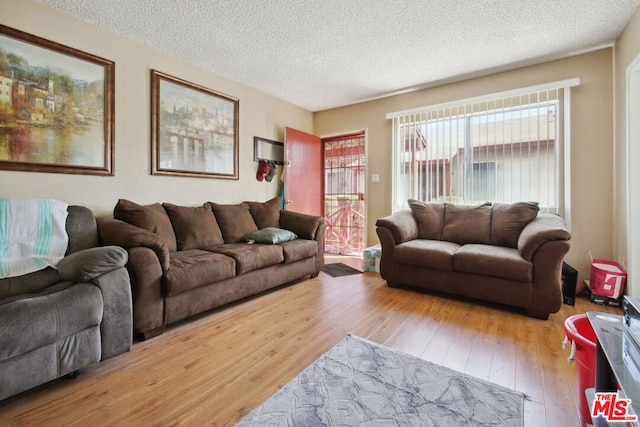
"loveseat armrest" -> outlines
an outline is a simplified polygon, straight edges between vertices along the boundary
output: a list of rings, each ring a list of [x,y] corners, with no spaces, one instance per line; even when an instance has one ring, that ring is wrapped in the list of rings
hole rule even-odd
[[[294,232],[300,238],[311,240],[316,240],[318,232],[324,224],[324,219],[319,216],[305,214],[292,211],[282,210],[280,213],[279,224],[281,228]]]
[[[126,250],[118,246],[104,246],[81,250],[66,256],[59,262],[57,267],[60,275],[64,280],[68,280],[74,282],[85,282],[93,280],[97,277],[110,272],[114,270],[125,266],[128,258]]]
[[[527,224],[520,234],[518,241],[518,251],[521,256],[528,261],[532,261],[535,254],[542,245],[551,241],[566,241],[570,240],[571,236],[564,221],[560,216],[553,214],[540,214],[532,221]]]
[[[137,247],[146,247],[152,250],[157,256],[163,271],[165,271],[169,268],[170,262],[169,250],[167,244],[156,234],[144,229],[120,220],[109,218],[98,218],[97,221],[99,235],[101,244],[120,246],[128,250]]]
[[[380,218],[376,221],[376,227],[381,227],[389,229],[395,241],[395,245],[416,239],[418,236],[418,226],[411,210],[405,209],[386,217]]]
[[[133,327],[132,300],[130,278],[125,266],[128,259],[128,252],[120,246],[104,246],[82,250],[66,256],[57,264],[58,272],[63,279],[78,283],[90,283],[100,289],[103,302],[102,320],[100,324],[101,342],[101,361],[132,349]]]
[[[103,299],[103,318],[100,326],[101,338],[101,360],[105,360],[130,350],[133,342],[133,316],[132,293],[129,273],[126,268],[120,267],[92,279],[91,283],[100,289]]]

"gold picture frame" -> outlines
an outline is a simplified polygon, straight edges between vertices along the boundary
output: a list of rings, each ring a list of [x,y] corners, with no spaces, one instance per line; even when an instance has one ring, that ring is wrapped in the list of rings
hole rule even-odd
[[[113,61],[2,25],[0,25],[0,170],[100,175],[112,176],[114,172],[114,83],[115,65]]]
[[[239,179],[239,159],[239,100],[215,91],[152,69],[151,73],[152,119],[152,174],[225,179]]]

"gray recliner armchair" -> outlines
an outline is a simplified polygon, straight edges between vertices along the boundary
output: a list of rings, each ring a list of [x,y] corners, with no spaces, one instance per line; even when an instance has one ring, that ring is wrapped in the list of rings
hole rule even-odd
[[[69,206],[66,226],[69,242],[66,255],[57,266],[57,270],[50,267],[36,272],[0,280],[0,400],[4,399],[59,377],[74,373],[84,367],[131,350],[132,341],[132,302],[129,276],[125,267],[128,252],[117,246],[99,247],[96,221],[92,212],[84,206]]]

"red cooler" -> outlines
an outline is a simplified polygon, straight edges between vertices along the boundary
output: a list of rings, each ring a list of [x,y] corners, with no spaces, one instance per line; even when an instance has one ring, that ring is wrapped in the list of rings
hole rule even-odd
[[[568,342],[572,342],[572,351],[569,360],[575,360],[576,365],[577,389],[576,405],[581,421],[582,425],[592,424],[592,420],[590,414],[590,403],[586,400],[585,392],[587,389],[595,387],[596,347],[596,338],[595,333],[586,314],[582,314],[572,316],[566,319],[564,323],[564,328]]]

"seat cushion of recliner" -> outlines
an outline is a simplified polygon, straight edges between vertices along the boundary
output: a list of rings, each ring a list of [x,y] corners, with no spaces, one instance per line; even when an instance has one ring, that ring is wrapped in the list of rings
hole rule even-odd
[[[92,284],[79,283],[57,292],[49,293],[21,298],[0,306],[0,360],[5,360],[27,352],[59,341],[78,332],[100,324],[103,316],[103,298],[99,288]]]
[[[211,247],[206,249],[233,258],[236,262],[236,274],[240,275],[251,271],[281,263],[284,261],[283,248],[279,245],[263,244],[232,243]]]
[[[456,243],[436,240],[416,239],[398,245],[395,247],[393,259],[394,263],[413,265],[447,271],[453,271],[453,255],[458,249],[460,245]]]
[[[193,249],[170,253],[170,266],[165,275],[165,283],[167,295],[173,294],[230,278],[235,276],[236,265],[235,260],[222,254],[198,249]]]
[[[522,258],[518,253],[517,249],[497,246],[478,244],[468,244],[459,248],[453,256],[453,267],[455,271],[499,277],[511,280],[526,282],[532,282],[532,263]]]

